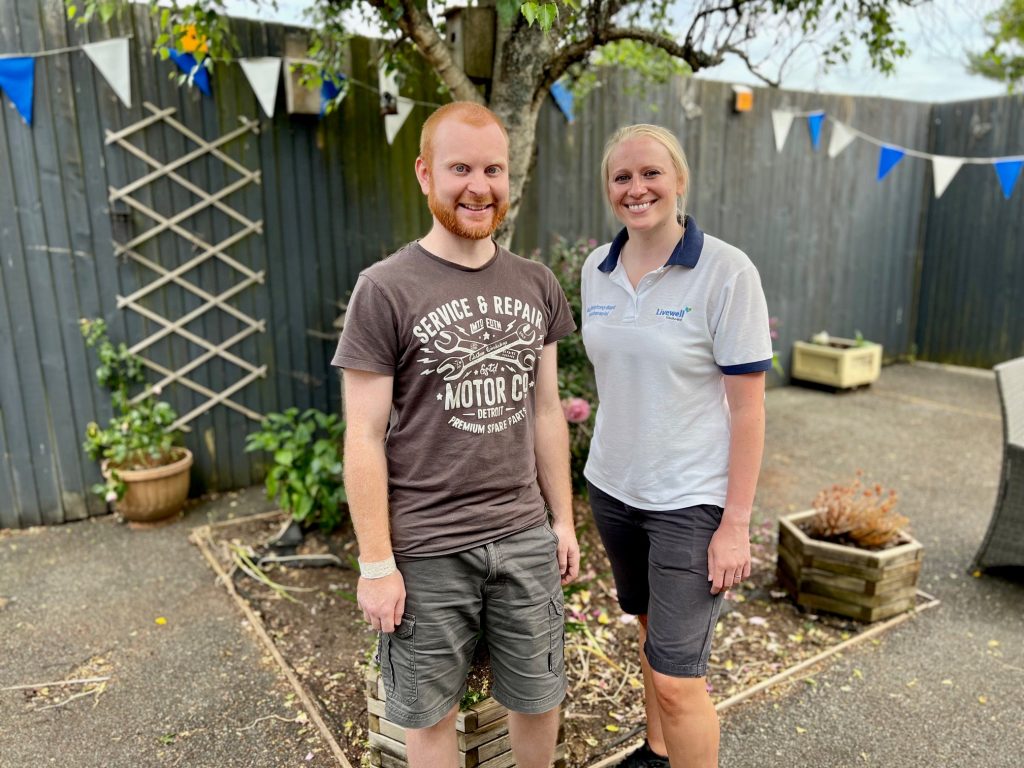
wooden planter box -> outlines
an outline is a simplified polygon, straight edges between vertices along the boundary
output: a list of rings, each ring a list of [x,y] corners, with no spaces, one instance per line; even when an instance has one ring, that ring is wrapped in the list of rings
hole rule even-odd
[[[818,344],[799,341],[794,342],[791,369],[792,378],[845,389],[869,384],[875,381],[880,374],[883,346],[873,342],[866,342],[858,346],[854,339],[832,338],[829,345]]]
[[[815,509],[786,516],[780,519],[778,551],[778,579],[798,604],[809,609],[831,612],[866,622],[877,621],[913,608],[916,600],[916,585],[922,562],[923,546],[909,534],[902,533],[903,542],[889,549],[874,551],[810,539],[799,527],[800,522],[816,514]]]
[[[511,768],[515,765],[508,733],[508,711],[494,699],[487,698],[458,713],[456,721],[460,768]],[[387,720],[385,713],[385,691],[382,679],[375,670],[366,677],[366,690],[369,725],[370,764],[384,768],[407,768],[405,728]],[[561,715],[563,724],[559,730],[553,768],[566,768],[566,753],[564,741],[564,709]]]

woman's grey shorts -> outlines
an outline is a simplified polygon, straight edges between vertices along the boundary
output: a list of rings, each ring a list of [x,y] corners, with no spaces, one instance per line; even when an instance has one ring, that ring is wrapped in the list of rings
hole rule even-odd
[[[395,633],[381,634],[380,665],[386,691],[386,718],[406,728],[430,727],[440,721],[465,694],[465,682],[478,637],[481,632],[488,646],[493,678],[492,696],[509,710],[526,713],[545,713],[560,704],[565,694],[563,597],[557,560],[557,537],[546,524],[464,551],[438,557],[401,559],[398,564],[406,586],[405,614]]]
[[[723,508],[712,505],[701,505],[673,510],[657,511],[640,509],[625,504],[588,482],[592,511],[612,567],[620,606],[625,613],[647,616],[647,638],[644,651],[652,668],[660,673],[677,677],[706,677],[711,642],[720,610],[722,594],[712,595],[708,574],[707,546],[722,520]]]

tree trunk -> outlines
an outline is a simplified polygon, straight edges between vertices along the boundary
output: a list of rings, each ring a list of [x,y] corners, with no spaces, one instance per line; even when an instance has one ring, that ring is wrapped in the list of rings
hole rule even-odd
[[[510,200],[509,210],[504,224],[497,234],[498,242],[507,247],[511,242],[520,208],[525,185],[529,177],[535,148],[536,124],[546,88],[542,88],[545,78],[545,67],[553,52],[551,36],[543,34],[537,25],[531,28],[520,19],[512,28],[499,29],[491,94],[489,106],[504,122],[508,131],[510,163],[509,168]]]

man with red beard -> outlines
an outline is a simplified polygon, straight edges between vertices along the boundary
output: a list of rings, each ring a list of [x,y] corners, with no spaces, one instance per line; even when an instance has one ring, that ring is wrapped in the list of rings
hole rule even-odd
[[[380,632],[379,660],[387,694],[387,718],[405,727],[410,768],[455,768],[459,762],[454,722],[477,639],[485,640],[491,659],[494,698],[508,708],[512,751],[520,768],[546,768],[551,762],[558,731],[558,708],[565,694],[562,585],[578,575],[579,553],[572,517],[567,430],[558,395],[556,343],[576,328],[564,295],[549,268],[510,253],[491,238],[508,209],[508,138],[500,119],[481,105],[461,101],[438,109],[423,125],[416,175],[434,218],[429,233],[361,273],[348,306],[346,323],[333,364],[343,369],[346,413],[345,483],[360,552],[359,604],[371,625]]]

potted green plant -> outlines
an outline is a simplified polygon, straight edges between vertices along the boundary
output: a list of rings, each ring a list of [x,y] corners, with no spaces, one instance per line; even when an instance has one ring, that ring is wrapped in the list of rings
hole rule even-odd
[[[171,428],[179,416],[169,403],[157,399],[160,389],[147,386],[141,360],[122,343],[116,345],[110,341],[104,321],[83,319],[80,328],[87,346],[96,350],[100,362],[95,373],[97,383],[110,392],[114,415],[105,429],[95,422],[88,423],[83,448],[90,457],[100,462],[103,481],[91,489],[101,496],[125,519],[134,523],[152,523],[166,519],[180,511],[188,495],[190,469],[194,458],[188,449],[178,444],[179,433]],[[140,389],[133,397],[131,390]]]
[[[844,389],[867,385],[877,380],[880,373],[883,347],[878,343],[866,341],[858,330],[853,339],[830,336],[827,332],[823,331],[812,337],[810,342],[794,341],[791,374],[792,378]]]
[[[339,526],[348,513],[342,474],[342,439],[345,424],[336,416],[312,408],[301,412],[295,407],[280,413],[270,413],[262,420],[259,430],[247,435],[245,451],[265,451],[271,455],[272,462],[265,479],[267,498],[276,500],[281,509],[290,513],[295,528],[315,526],[327,532]]]
[[[867,622],[884,619],[915,606],[917,581],[922,562],[923,546],[906,531],[907,518],[893,511],[898,500],[895,491],[885,491],[879,484],[865,484],[859,471],[851,483],[834,485],[819,492],[810,510],[785,516],[780,519],[778,550],[778,577],[781,584],[800,605],[813,610],[823,610]]]

